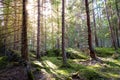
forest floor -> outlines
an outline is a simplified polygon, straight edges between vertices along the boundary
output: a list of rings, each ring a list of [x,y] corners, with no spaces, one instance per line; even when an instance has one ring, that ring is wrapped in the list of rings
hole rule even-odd
[[[11,67],[1,70],[0,73],[0,80],[28,80],[27,75],[27,73],[24,67],[22,66],[15,66],[13,67],[9,68]]]
[[[65,67],[63,67],[62,62],[62,57],[54,55],[57,54],[52,51],[48,51],[50,52],[45,56],[42,57],[42,61],[38,60],[35,59],[35,55],[34,53],[30,53],[30,60],[31,68],[33,75],[35,79],[36,80],[120,80],[120,57],[118,53],[117,54],[115,53],[114,49],[97,48],[96,51],[96,53],[103,62],[102,63],[94,60],[90,60],[90,57],[84,52],[78,51],[80,50],[73,49],[69,49],[67,50],[68,58],[67,62],[69,66]],[[20,65],[16,62],[8,62],[4,56],[0,57],[0,80],[28,80],[26,68]]]

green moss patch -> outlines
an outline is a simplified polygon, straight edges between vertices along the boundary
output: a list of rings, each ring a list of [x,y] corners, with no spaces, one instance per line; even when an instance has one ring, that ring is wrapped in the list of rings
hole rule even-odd
[[[109,57],[113,55],[113,54],[117,52],[112,48],[95,48],[96,54],[100,57]]]
[[[0,59],[0,69],[2,69],[6,67],[8,63],[8,61],[6,56],[1,56]]]

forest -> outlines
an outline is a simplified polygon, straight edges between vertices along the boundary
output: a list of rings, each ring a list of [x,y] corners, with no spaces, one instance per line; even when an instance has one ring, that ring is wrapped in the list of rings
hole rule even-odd
[[[0,0],[0,80],[120,80],[120,0]]]

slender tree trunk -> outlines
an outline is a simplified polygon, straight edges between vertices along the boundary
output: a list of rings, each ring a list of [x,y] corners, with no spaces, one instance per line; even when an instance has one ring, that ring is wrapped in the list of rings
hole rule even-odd
[[[45,16],[45,21],[44,19],[45,23],[44,27],[45,26],[44,30],[45,32],[44,31],[45,35],[45,52],[47,48],[47,33],[46,29],[47,31],[46,24],[47,26],[46,21],[46,14]]]
[[[57,4],[57,24],[58,30],[57,34],[58,32],[57,41],[57,48],[60,49],[60,42],[59,35],[60,31],[59,33],[60,28],[59,15],[59,11],[58,2]]]
[[[32,41],[32,49],[34,52],[35,48],[34,50],[35,44],[35,33],[33,31],[32,38],[33,38]]]
[[[106,4],[106,0],[105,1],[106,11],[107,19],[109,24],[111,36],[112,44],[115,49],[117,49],[117,48],[114,35],[113,30],[113,29],[112,25],[110,21],[110,17],[108,13],[108,9]]]
[[[92,44],[92,34],[90,24],[90,18],[89,9],[89,5],[88,0],[85,0],[86,11],[87,19],[88,32],[88,43],[90,52],[90,56],[92,59],[96,59],[96,57]]]
[[[118,18],[119,25],[118,23],[119,29],[120,31],[120,16],[118,4],[119,1],[117,0],[115,0],[116,9]]]
[[[67,57],[66,59],[65,46],[65,14],[64,16],[65,12],[65,5],[64,0],[62,0],[62,54],[63,60],[63,64],[64,66],[67,62],[66,61]]]
[[[119,39],[119,32],[118,27],[115,29],[116,33],[116,34],[117,46],[120,47],[120,45],[119,42],[120,44]]]
[[[36,56],[38,60],[40,57],[40,0],[38,0],[38,21],[37,34],[37,55]]]
[[[23,18],[22,23],[22,28],[21,41],[21,54],[23,59],[28,60],[28,50],[27,37],[27,13],[26,6],[27,0],[23,0],[22,4],[23,2],[23,7],[22,20]]]
[[[97,31],[96,26],[96,22],[94,9],[94,0],[92,0],[93,6],[93,20],[94,26],[95,32],[94,30],[95,40],[95,44],[97,48],[98,46],[98,42],[97,33],[96,29]]]
[[[17,24],[18,28],[17,26],[18,30],[21,26],[20,25],[20,21],[19,23],[20,19],[21,21],[20,14],[17,14]],[[21,31],[22,30],[17,31],[17,39],[16,37],[17,41],[21,39],[20,38],[21,33],[20,35]],[[20,50],[19,44],[20,46],[20,41],[17,43],[16,50]]]
[[[44,35],[45,37],[44,32],[44,28],[45,30],[44,25],[44,15],[41,15],[41,47],[42,51],[46,51],[44,49],[44,45],[42,44],[45,44],[45,40]],[[42,8],[41,11],[45,10],[44,9],[44,0],[41,1],[42,5],[41,3]]]
[[[14,18],[15,16],[14,23],[14,45],[13,49],[16,50],[16,43],[17,39],[16,41],[17,36],[15,35],[17,35],[16,32],[16,26],[17,28],[16,23],[16,19],[17,21],[16,17],[17,19],[16,12],[16,0],[14,0],[15,11],[14,16],[15,14]]]
[[[118,0],[115,0],[116,9],[118,20],[118,26],[119,30],[117,30],[117,38],[118,46],[120,49],[120,44],[119,39],[120,35],[119,37],[120,33],[119,34],[120,29],[120,15],[118,5]]]
[[[51,11],[51,16],[52,24],[51,22],[52,31],[52,35],[51,33],[52,39],[52,49],[54,49],[55,48],[54,43],[54,23],[52,22],[54,22],[52,18],[52,13]]]
[[[5,7],[8,8],[7,12],[6,13],[7,15],[5,17],[4,28],[3,26],[4,32],[3,30],[4,33],[7,32],[8,25],[9,13],[10,12],[9,9],[10,3],[7,3],[9,4]],[[6,56],[7,43],[7,37],[5,33],[4,38],[4,52]],[[4,5],[3,4],[3,6],[4,6]]]

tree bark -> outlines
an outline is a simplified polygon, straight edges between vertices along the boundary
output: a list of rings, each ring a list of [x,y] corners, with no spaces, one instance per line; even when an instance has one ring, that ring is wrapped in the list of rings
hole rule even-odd
[[[37,55],[36,56],[38,60],[40,57],[40,0],[38,0],[38,21],[37,34]]]
[[[116,9],[118,20],[118,26],[119,30],[116,31],[118,31],[117,34],[118,35],[119,35],[120,27],[120,15],[118,5],[118,0],[115,0]],[[120,36],[117,36],[118,47],[120,48],[120,44],[119,39]]]
[[[95,32],[94,30],[95,40],[95,44],[97,48],[98,46],[98,42],[97,33],[96,29],[97,31],[96,26],[96,21],[95,17],[94,4],[94,0],[92,0],[93,6],[93,20],[94,26]]]
[[[56,43],[57,41],[57,49],[60,49],[60,38],[59,40],[60,30],[59,32],[60,28],[59,15],[59,5],[60,4],[56,3],[57,4],[56,8],[57,6],[57,29],[58,27],[57,36],[58,34],[57,38]]]
[[[27,13],[26,6],[27,0],[23,0],[22,3],[23,3],[23,7],[22,18],[22,28],[21,41],[21,55],[23,59],[28,60],[28,49],[27,36]]]
[[[16,19],[17,21],[16,17],[17,19],[16,12],[16,6],[17,8],[16,4],[16,0],[14,0],[15,11],[14,16],[15,17],[14,22],[14,45],[13,49],[16,50],[16,42],[15,44],[17,36],[15,35],[17,35],[16,30],[17,25],[16,27]]]
[[[65,12],[65,5],[64,0],[62,0],[62,54],[63,60],[63,64],[64,66],[67,62],[66,61],[67,57],[66,59],[65,46],[65,14],[64,16]]]
[[[106,0],[104,0],[105,2],[105,6],[107,18],[109,25],[111,37],[113,47],[114,47],[116,51],[117,48],[116,43],[113,31],[113,27],[110,21],[110,17],[108,13],[108,9],[106,4]]]
[[[119,31],[120,29],[120,15],[118,5],[118,0],[115,0],[116,8],[118,18],[119,26],[118,24],[119,27]]]
[[[85,0],[86,13],[87,17],[87,21],[88,33],[88,43],[90,52],[90,56],[92,59],[96,59],[96,57],[92,44],[92,35],[90,23],[90,18],[89,9],[89,5],[88,0]]]

